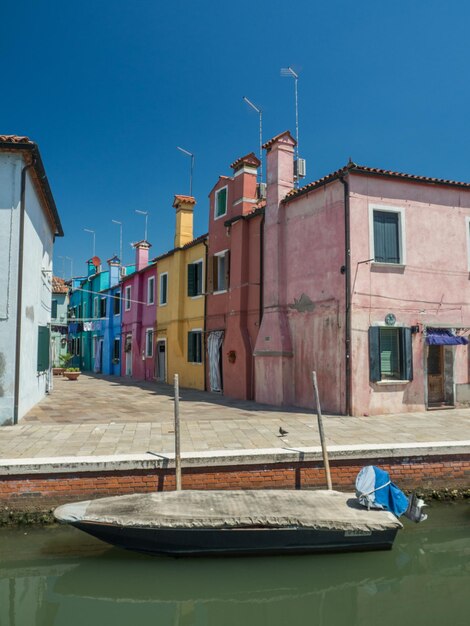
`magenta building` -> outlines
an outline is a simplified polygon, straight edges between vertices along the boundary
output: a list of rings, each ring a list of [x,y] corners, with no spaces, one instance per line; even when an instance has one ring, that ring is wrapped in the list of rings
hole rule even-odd
[[[155,380],[155,336],[156,314],[156,263],[149,263],[149,250],[151,246],[146,240],[134,244],[136,255],[136,271],[128,277],[122,278],[121,295],[122,317],[122,346],[121,375],[131,377],[138,380]]]
[[[368,415],[417,411],[438,406],[452,406],[470,401],[469,359],[466,335],[470,327],[469,275],[470,269],[470,184],[424,177],[350,164],[300,189],[294,189],[293,169],[295,141],[287,131],[264,144],[267,152],[267,199],[264,234],[263,317],[255,348],[255,400],[272,404],[314,407],[311,372],[317,372],[323,410],[341,414]]]
[[[208,250],[208,265],[206,312],[206,333],[207,359],[206,386],[208,390],[239,399],[252,399],[254,395],[254,372],[253,351],[260,324],[261,270],[261,257],[260,248],[264,202],[260,202],[257,181],[257,172],[260,162],[252,152],[231,164],[232,176],[221,176],[209,195],[210,203]]]

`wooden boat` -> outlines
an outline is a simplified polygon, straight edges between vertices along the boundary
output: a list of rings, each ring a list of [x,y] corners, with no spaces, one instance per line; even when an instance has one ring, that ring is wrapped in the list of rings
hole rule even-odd
[[[391,549],[397,532],[403,526],[392,513],[384,510],[367,510],[359,505],[355,496],[335,491],[260,490],[246,491],[195,491],[187,490],[112,497],[63,505],[55,510],[54,515],[59,522],[70,524],[102,540],[119,547],[145,553],[177,556],[289,554],[375,550]]]

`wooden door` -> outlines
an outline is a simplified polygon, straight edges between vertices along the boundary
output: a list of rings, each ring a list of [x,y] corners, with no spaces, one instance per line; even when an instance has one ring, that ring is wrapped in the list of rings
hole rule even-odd
[[[428,405],[443,403],[445,399],[444,394],[444,369],[443,346],[432,345],[428,347],[427,369],[428,377]]]

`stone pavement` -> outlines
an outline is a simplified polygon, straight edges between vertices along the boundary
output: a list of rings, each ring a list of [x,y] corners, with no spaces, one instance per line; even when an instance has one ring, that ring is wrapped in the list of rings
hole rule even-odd
[[[163,384],[131,382],[123,378],[83,375],[75,382],[55,377],[54,390],[17,425],[0,428],[0,461],[8,459],[26,459],[143,454],[150,450],[162,455],[172,454],[174,441],[172,387]],[[288,451],[319,445],[316,415],[306,410],[276,408],[228,399],[211,393],[182,389],[180,402],[182,451],[188,453],[281,449]],[[364,417],[325,416],[324,425],[327,443],[334,446],[371,448],[396,444],[408,445],[443,442],[451,446],[470,442],[470,409],[455,409],[408,414]],[[278,438],[279,426],[288,431],[287,438]]]

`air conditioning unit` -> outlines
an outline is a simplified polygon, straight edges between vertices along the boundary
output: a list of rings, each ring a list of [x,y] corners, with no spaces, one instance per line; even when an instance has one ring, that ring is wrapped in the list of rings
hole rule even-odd
[[[262,183],[262,182],[257,184],[257,196],[258,200],[266,199],[266,192],[267,188],[266,183]]]
[[[299,158],[294,161],[294,177],[297,179],[304,178],[306,175],[306,160],[302,158]]]

